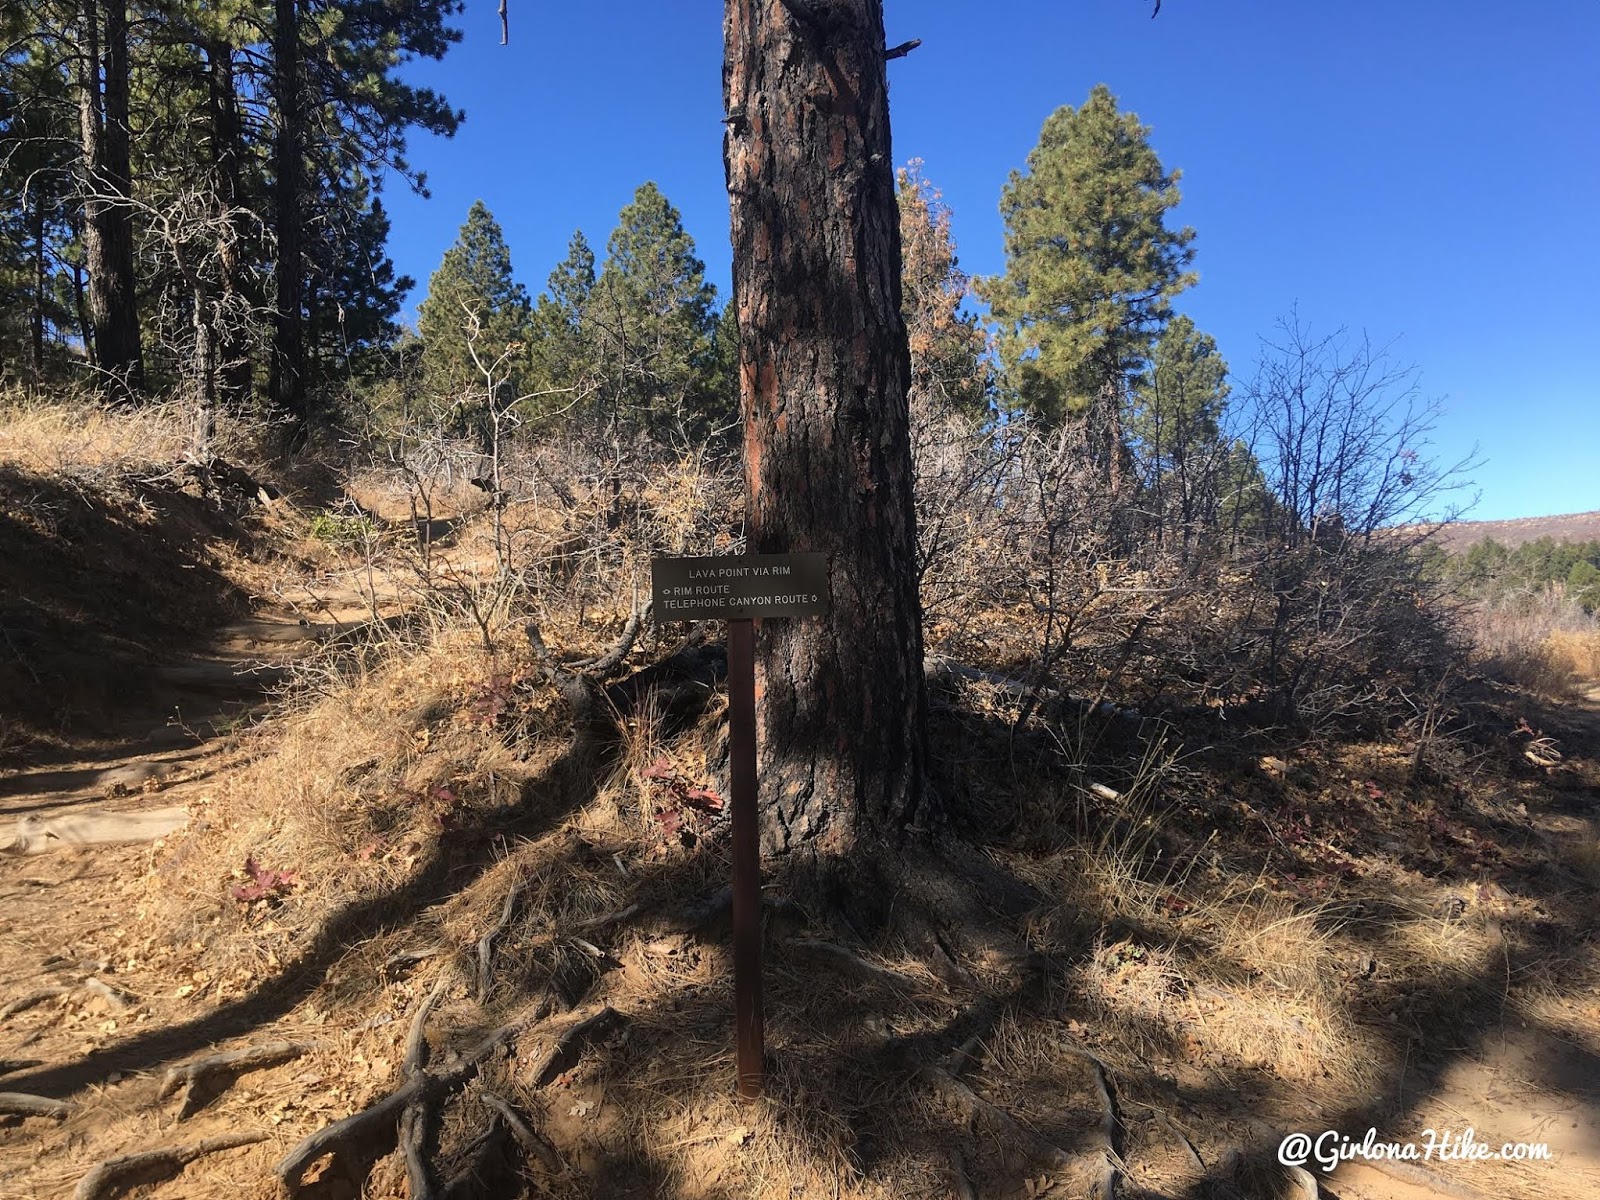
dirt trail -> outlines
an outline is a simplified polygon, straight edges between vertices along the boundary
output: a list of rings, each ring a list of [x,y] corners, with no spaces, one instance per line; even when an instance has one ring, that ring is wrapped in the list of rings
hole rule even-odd
[[[1426,1145],[1431,1135],[1460,1137],[1467,1129],[1494,1153],[1507,1142],[1548,1145],[1553,1165],[1487,1161],[1468,1168],[1379,1168],[1345,1161],[1329,1176],[1309,1163],[1323,1196],[1353,1200],[1443,1200],[1447,1197],[1600,1196],[1600,1046],[1585,1032],[1600,1027],[1600,997],[1566,1003],[1562,1020],[1531,1028],[1511,1013],[1490,1036],[1455,1048],[1453,1064],[1401,1121],[1378,1130],[1378,1141]],[[160,699],[125,714],[119,735],[82,759],[0,777],[0,845],[7,841],[6,827],[26,815],[59,816],[91,809],[133,814],[179,805],[203,793],[209,779],[236,766],[242,753],[228,730],[257,710],[291,663],[317,641],[349,632],[366,611],[353,599],[320,624],[305,623],[287,610],[269,610],[223,628],[202,647],[159,665]],[[148,868],[149,849],[139,845],[111,845],[27,858],[0,856],[0,1003],[45,988],[72,988],[96,977],[138,993],[142,981],[131,960],[125,973],[105,949],[129,918],[117,901]],[[60,1064],[119,1036],[117,1012],[87,1009],[70,1020],[19,1039],[17,1027],[0,1024],[0,1092],[8,1075],[41,1064]],[[1569,714],[1600,742],[1600,682],[1588,687],[1581,710]],[[0,1132],[0,1147],[15,1158],[27,1146],[27,1132],[19,1127]],[[1592,835],[1591,811],[1561,813]],[[1310,1116],[1300,1131],[1314,1138],[1326,1128]],[[264,1038],[294,1033],[281,1022],[260,1032]],[[1350,1142],[1360,1142],[1366,1129],[1338,1129]],[[193,1136],[223,1131],[196,1120]],[[154,1013],[148,1034],[170,1014]],[[6,1169],[0,1167],[0,1192],[5,1192]]]

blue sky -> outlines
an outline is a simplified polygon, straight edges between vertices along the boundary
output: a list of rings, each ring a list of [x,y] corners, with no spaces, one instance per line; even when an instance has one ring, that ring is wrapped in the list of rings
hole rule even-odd
[[[1600,508],[1600,240],[1591,229],[1600,183],[1600,6],[1588,0],[1516,5],[1465,0],[1348,0],[1320,4],[1259,0],[1167,0],[1155,21],[1143,0],[885,0],[889,44],[920,36],[922,48],[889,66],[895,159],[919,157],[952,208],[962,267],[978,275],[1002,269],[998,193],[1009,171],[1022,165],[1047,114],[1103,81],[1150,126],[1162,161],[1184,171],[1178,220],[1195,227],[1200,284],[1178,304],[1215,337],[1237,374],[1248,374],[1260,338],[1292,306],[1318,330],[1362,330],[1420,369],[1422,392],[1447,400],[1434,449],[1457,458],[1478,444],[1487,461],[1474,473],[1483,497],[1471,516],[1491,519]],[[536,294],[576,227],[599,249],[637,184],[652,178],[682,211],[712,280],[725,291],[730,257],[720,146],[721,5],[670,0],[551,5],[511,0],[511,45],[501,48],[494,0],[467,0],[464,41],[440,64],[416,64],[407,77],[439,87],[468,117],[455,139],[413,138],[411,161],[428,172],[431,200],[388,187],[396,266],[419,280],[414,305],[474,199],[483,198],[506,230],[518,276]]]

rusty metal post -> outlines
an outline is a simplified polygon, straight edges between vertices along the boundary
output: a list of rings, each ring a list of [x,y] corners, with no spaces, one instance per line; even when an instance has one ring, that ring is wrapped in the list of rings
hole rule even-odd
[[[728,673],[732,842],[733,935],[737,1084],[738,1096],[751,1101],[763,1092],[764,1031],[761,976],[762,926],[757,789],[753,622],[749,619],[728,620]]]

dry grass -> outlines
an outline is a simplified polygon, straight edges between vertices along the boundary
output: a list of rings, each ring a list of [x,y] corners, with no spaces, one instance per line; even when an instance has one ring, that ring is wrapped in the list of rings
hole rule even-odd
[[[45,401],[30,398],[20,391],[0,395],[0,461],[8,461],[26,472],[69,479],[119,476],[172,467],[192,444],[191,413],[175,402],[137,406],[111,406],[85,395],[66,395]]]
[[[1480,606],[1467,617],[1468,633],[1489,669],[1519,687],[1561,701],[1575,700],[1584,685],[1600,679],[1600,617],[1585,613],[1578,605],[1551,591],[1512,603]]]

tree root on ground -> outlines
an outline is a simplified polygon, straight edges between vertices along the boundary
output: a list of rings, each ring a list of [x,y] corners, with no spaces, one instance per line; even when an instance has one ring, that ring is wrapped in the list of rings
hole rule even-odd
[[[545,1087],[565,1070],[571,1069],[585,1046],[624,1020],[623,1015],[608,1005],[599,1011],[567,1028],[528,1073],[536,1087]]]
[[[516,905],[524,887],[524,882],[519,878],[508,890],[497,923],[480,938],[477,944],[477,995],[480,1003],[486,1001],[490,990],[493,944],[509,925],[514,914]]]
[[[166,1073],[157,1094],[157,1099],[165,1099],[182,1089],[183,1096],[178,1115],[178,1120],[183,1120],[199,1109],[207,1098],[240,1074],[281,1064],[303,1055],[312,1047],[307,1043],[277,1042],[214,1054],[172,1067]]]
[[[443,988],[435,985],[435,989],[411,1023],[411,1035],[406,1040],[406,1063],[418,1062],[419,1066],[409,1071],[400,1086],[375,1103],[310,1135],[287,1153],[274,1169],[288,1196],[300,1195],[307,1169],[325,1155],[353,1154],[359,1150],[375,1150],[374,1159],[402,1138],[402,1124],[411,1109],[441,1102],[474,1076],[485,1061],[554,1011],[555,1001],[545,994],[516,1016],[441,1069],[428,1071],[421,1063],[427,1044],[421,1029]],[[428,1133],[413,1124],[409,1135],[415,1145],[419,1135]]]
[[[76,989],[68,987],[57,986],[38,989],[15,999],[0,1007],[0,1021],[38,1005],[46,1000],[66,995]]]
[[[23,1093],[0,1092],[0,1114],[22,1116],[41,1116],[63,1119],[70,1114],[70,1107],[64,1101]]]
[[[173,1178],[189,1164],[206,1155],[266,1141],[269,1135],[263,1131],[222,1135],[182,1146],[168,1147],[105,1160],[99,1164],[80,1180],[73,1194],[73,1200],[109,1200],[136,1187]]]

